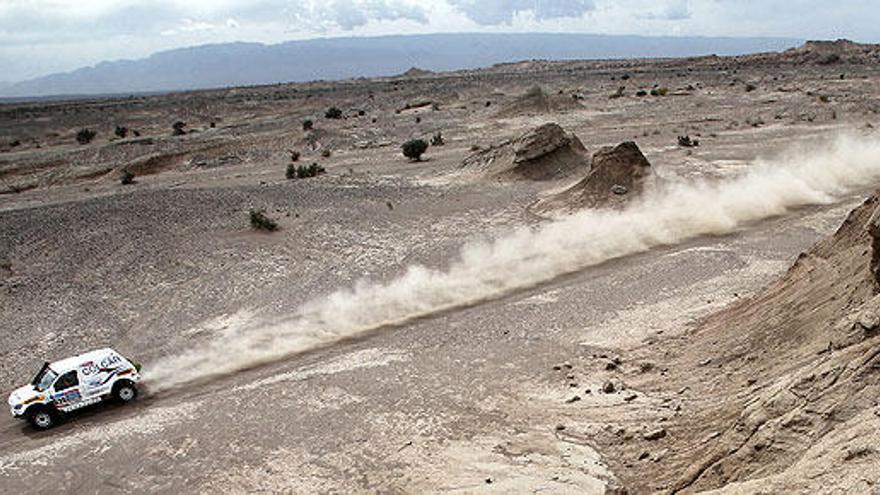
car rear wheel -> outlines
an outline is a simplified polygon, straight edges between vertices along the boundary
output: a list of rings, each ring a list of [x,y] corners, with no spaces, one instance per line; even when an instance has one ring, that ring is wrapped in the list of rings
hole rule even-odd
[[[113,394],[114,398],[120,402],[125,403],[132,402],[137,396],[137,390],[134,384],[128,381],[120,382],[114,387]]]
[[[39,409],[29,414],[27,418],[29,423],[36,429],[41,430],[46,430],[54,426],[56,418],[54,414],[46,409]]]

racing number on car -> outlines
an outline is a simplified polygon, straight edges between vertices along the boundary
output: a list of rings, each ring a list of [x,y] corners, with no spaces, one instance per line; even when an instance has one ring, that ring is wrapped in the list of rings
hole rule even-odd
[[[52,399],[55,404],[62,407],[70,405],[75,401],[81,398],[80,392],[78,388],[74,388],[52,396]]]

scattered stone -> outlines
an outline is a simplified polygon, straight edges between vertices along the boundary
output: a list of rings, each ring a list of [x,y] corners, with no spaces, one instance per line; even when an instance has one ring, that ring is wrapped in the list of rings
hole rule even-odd
[[[567,369],[572,369],[573,367],[571,363],[567,361],[563,363],[562,366],[563,367]]]
[[[488,476],[485,480],[485,483],[488,484],[492,484],[493,482],[493,480],[489,477]]]
[[[566,400],[565,403],[569,404],[577,402],[581,400],[580,396],[576,395]]]
[[[609,381],[605,382],[602,388],[603,392],[607,394],[610,394],[615,392],[616,388],[613,382]]]
[[[648,451],[644,451],[639,455],[638,460],[644,460],[649,458],[650,457],[650,453]]]
[[[700,366],[706,366],[712,363],[712,359],[711,358],[707,358],[699,363]]]
[[[639,396],[635,393],[633,392],[629,392],[624,396],[624,400],[627,402],[630,402],[636,399]]]
[[[605,369],[609,371],[616,370],[618,366],[617,364],[612,361],[613,362],[610,362],[606,363]]]
[[[561,424],[557,424],[555,428],[556,431],[562,431],[566,429],[565,425]]]
[[[611,188],[612,193],[616,194],[617,195],[624,195],[628,193],[628,188],[622,185],[617,184],[613,184]]]
[[[578,387],[578,383],[576,382],[571,382],[570,384],[569,382],[569,387],[573,388],[577,388]]]
[[[661,439],[667,436],[667,431],[663,427],[651,430],[649,430],[643,434],[643,438],[648,441],[653,441]]]

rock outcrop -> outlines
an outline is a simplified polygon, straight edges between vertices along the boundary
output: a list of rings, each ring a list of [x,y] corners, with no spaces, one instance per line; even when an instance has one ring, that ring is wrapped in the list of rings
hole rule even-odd
[[[465,159],[462,166],[483,176],[503,180],[552,180],[565,178],[588,171],[588,157],[586,148],[574,134],[566,133],[564,129],[555,123],[548,123],[529,131],[515,139],[478,152]]]
[[[640,195],[645,188],[646,180],[651,174],[651,165],[634,142],[625,142],[614,147],[604,147],[594,154],[589,172],[583,179],[560,192],[541,199],[533,208],[536,213],[545,214],[561,211],[570,212],[585,208],[618,208],[623,206],[631,199]]]
[[[575,110],[584,109],[573,97],[562,95],[551,95],[546,93],[542,88],[535,86],[528,90],[527,92],[504,104],[501,109],[496,115],[501,118],[510,118],[514,117],[560,113]]]

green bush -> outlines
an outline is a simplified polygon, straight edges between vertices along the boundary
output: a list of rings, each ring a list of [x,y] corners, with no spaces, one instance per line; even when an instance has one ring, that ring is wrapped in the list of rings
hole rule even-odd
[[[94,131],[87,128],[83,128],[78,131],[76,135],[76,140],[80,145],[84,145],[89,143],[96,137],[97,133]]]
[[[135,175],[131,172],[128,170],[123,170],[120,179],[121,184],[124,185],[129,185],[134,183]]]
[[[179,136],[187,134],[183,127],[186,127],[186,123],[181,121],[176,121],[172,126],[172,131],[173,129],[172,135],[175,136]]]
[[[693,139],[687,135],[683,136],[677,136],[678,145],[682,147],[695,147],[699,146],[699,140]]]
[[[330,119],[341,119],[343,116],[343,111],[336,107],[330,107],[325,113],[325,118]]]
[[[404,143],[401,148],[403,155],[413,161],[420,161],[422,156],[428,148],[428,143],[421,139],[413,139]]]
[[[297,166],[295,169],[295,174],[296,178],[312,178],[325,173],[326,171],[324,167],[315,163],[311,163],[313,164],[307,166],[303,165]],[[292,164],[288,168],[288,173],[290,173]]]
[[[670,90],[666,87],[659,87],[661,88],[655,88],[650,91],[651,96],[666,96]]]
[[[278,227],[277,223],[266,215],[264,210],[250,209],[250,224],[254,229],[268,231],[276,231]]]

